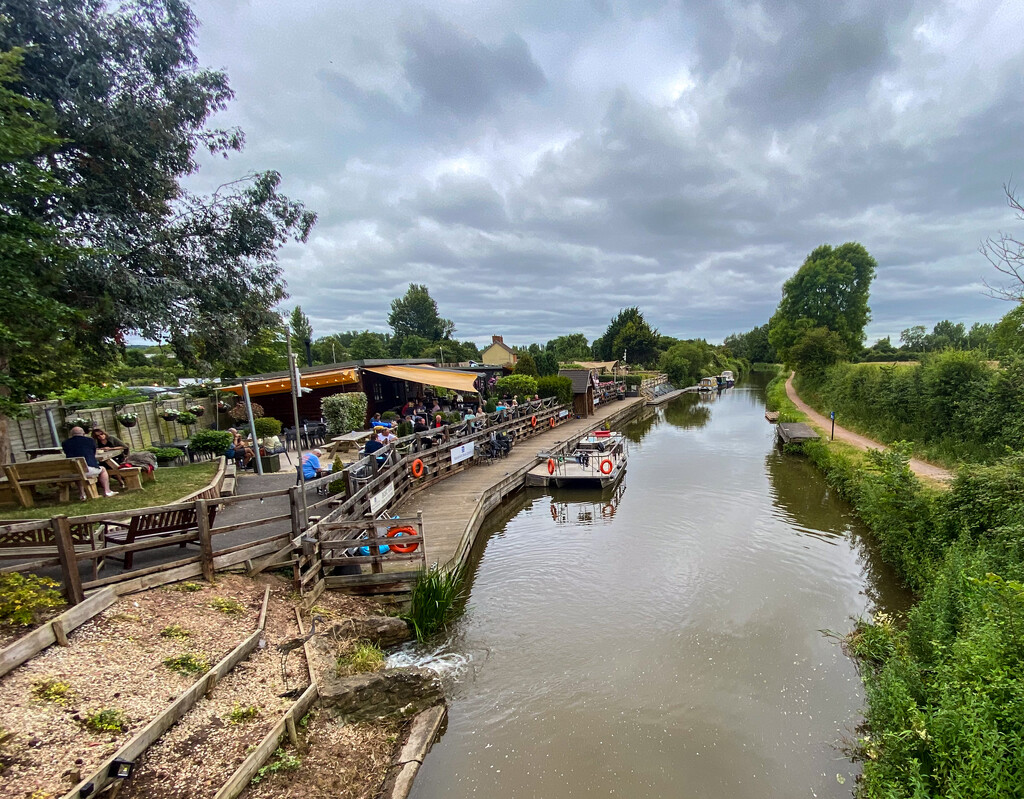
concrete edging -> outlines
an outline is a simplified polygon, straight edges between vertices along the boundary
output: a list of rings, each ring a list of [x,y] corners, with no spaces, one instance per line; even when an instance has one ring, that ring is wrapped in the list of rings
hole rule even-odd
[[[399,753],[393,766],[400,767],[388,778],[380,795],[381,799],[406,799],[411,791],[414,780],[427,754],[438,737],[447,718],[447,707],[443,703],[420,713],[413,719],[407,741]]]

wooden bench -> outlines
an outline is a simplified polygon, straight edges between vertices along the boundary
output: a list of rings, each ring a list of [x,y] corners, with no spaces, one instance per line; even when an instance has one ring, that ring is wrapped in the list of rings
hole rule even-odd
[[[80,495],[97,499],[96,477],[88,475],[85,460],[81,458],[56,458],[54,459],[39,459],[23,463],[8,464],[4,466],[10,488],[19,504],[27,508],[34,506],[34,492],[37,487],[49,485],[58,488],[61,502],[66,503],[70,501],[70,490],[72,486],[78,487]]]
[[[35,558],[54,559],[59,557],[55,534],[51,525],[51,520],[13,521],[0,524],[0,560],[9,561],[22,561]],[[72,523],[70,527],[71,537],[76,552],[97,550],[97,538],[94,525],[90,523]],[[97,560],[92,560],[92,578],[97,580],[99,564]],[[37,564],[19,564],[18,569]],[[1,573],[11,569],[0,569]]]
[[[132,516],[127,523],[111,521],[104,523],[104,545],[127,545],[142,540],[171,536],[198,531],[196,508],[188,508],[177,510],[168,510]],[[134,552],[129,551],[124,553],[123,561],[125,571],[132,568]],[[209,526],[213,526],[217,505],[211,505],[208,510]],[[180,547],[184,548],[187,542],[180,542]],[[115,559],[121,560],[121,556],[111,555]]]

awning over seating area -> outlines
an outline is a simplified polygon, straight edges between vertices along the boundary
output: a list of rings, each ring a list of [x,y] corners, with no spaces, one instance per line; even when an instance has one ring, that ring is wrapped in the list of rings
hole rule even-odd
[[[390,366],[364,367],[364,371],[370,372],[394,379],[446,388],[465,393],[477,393],[474,385],[477,375],[473,373],[442,369],[426,366]]]
[[[348,368],[301,375],[301,386],[307,388],[316,388],[357,383],[359,380],[357,368]],[[247,383],[250,396],[282,393],[291,391],[292,386],[290,377],[284,377],[255,381]],[[220,387],[218,390],[242,394],[242,384]]]

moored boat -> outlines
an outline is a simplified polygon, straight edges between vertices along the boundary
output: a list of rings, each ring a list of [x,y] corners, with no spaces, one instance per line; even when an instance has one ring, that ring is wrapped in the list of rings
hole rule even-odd
[[[588,434],[578,442],[569,455],[549,456],[527,474],[527,485],[566,487],[608,487],[618,482],[624,474],[627,454],[623,433],[599,430]]]
[[[734,373],[730,370],[724,370],[721,375],[721,377],[725,385],[725,387],[730,388],[735,385],[735,380]]]

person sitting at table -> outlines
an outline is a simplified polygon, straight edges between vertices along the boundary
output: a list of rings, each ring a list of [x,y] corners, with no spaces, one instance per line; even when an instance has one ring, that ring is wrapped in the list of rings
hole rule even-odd
[[[123,488],[125,484],[124,479],[120,476],[118,467],[124,462],[128,451],[128,446],[115,436],[110,436],[102,428],[92,428],[91,435],[96,444],[97,452],[117,452],[111,457],[103,460],[102,465],[108,472],[110,477],[117,479]]]
[[[475,415],[475,421],[476,429],[481,429],[486,426],[487,419],[487,415],[483,410],[482,406],[478,406],[477,411]]]
[[[328,473],[331,470],[323,468],[319,459],[323,454],[321,449],[315,449],[310,452],[303,455],[301,461],[304,480],[313,480]]]
[[[402,406],[400,410],[400,416],[404,419],[412,414],[413,404],[412,400],[407,400]]]
[[[391,428],[391,423],[381,419],[381,413],[377,412],[370,420],[370,425],[371,429],[375,429],[379,427],[387,428]]]
[[[72,458],[80,457],[85,460],[87,476],[96,478],[104,496],[109,497],[113,496],[117,493],[110,490],[109,477],[107,470],[100,467],[96,458],[96,443],[92,438],[88,437],[82,427],[76,426],[71,428],[71,437],[61,443],[61,447],[67,457]],[[81,499],[86,499],[83,488]]]
[[[381,428],[381,431],[378,437],[378,440],[385,445],[394,443],[399,439],[393,428]]]
[[[259,444],[266,454],[272,454],[283,450],[279,436],[273,435],[260,439]]]
[[[430,409],[431,413],[435,414],[440,412],[441,408],[438,399],[434,398],[433,402]]]
[[[233,457],[243,470],[248,468],[255,454],[251,443],[248,439],[244,439],[237,429],[233,428],[229,428],[228,432],[232,433],[232,443],[228,451],[230,455],[225,454],[229,457]]]

